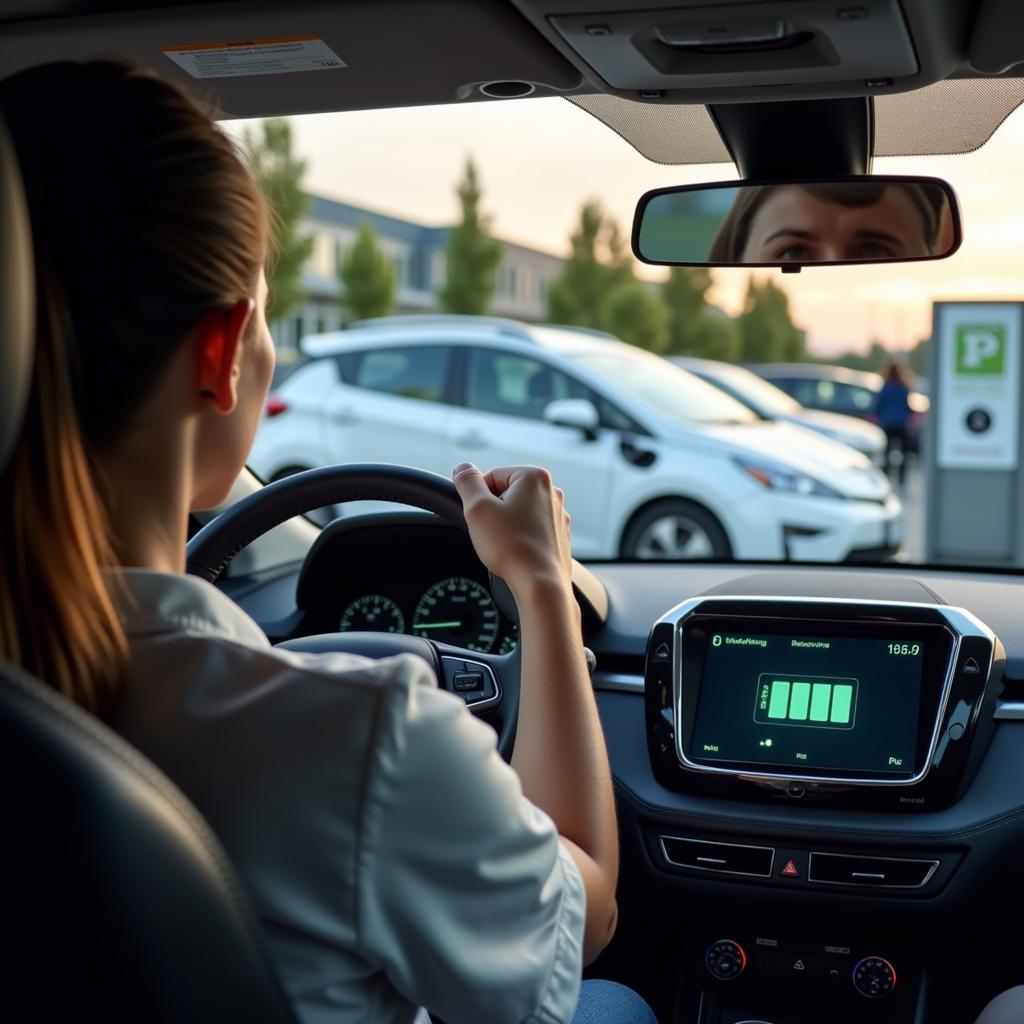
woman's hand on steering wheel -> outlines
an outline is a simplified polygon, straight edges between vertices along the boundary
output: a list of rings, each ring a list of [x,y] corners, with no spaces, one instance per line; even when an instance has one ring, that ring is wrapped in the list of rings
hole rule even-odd
[[[453,470],[454,483],[461,499],[470,538],[481,561],[494,575],[504,579],[515,596],[523,594],[538,581],[571,589],[572,581],[570,518],[564,507],[564,492],[553,485],[550,474],[544,469],[528,466],[494,468],[484,474],[471,463],[463,463]]]

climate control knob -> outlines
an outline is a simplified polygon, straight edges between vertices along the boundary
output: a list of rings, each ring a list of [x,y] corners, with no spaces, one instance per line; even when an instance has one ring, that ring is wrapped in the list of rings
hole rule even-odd
[[[718,940],[709,947],[705,955],[705,964],[709,972],[716,978],[720,980],[731,980],[739,976],[745,968],[747,960],[746,953],[739,944],[731,940]]]
[[[859,961],[853,969],[853,985],[859,993],[867,998],[878,999],[888,996],[893,990],[896,984],[896,972],[890,963],[881,957],[869,956]]]

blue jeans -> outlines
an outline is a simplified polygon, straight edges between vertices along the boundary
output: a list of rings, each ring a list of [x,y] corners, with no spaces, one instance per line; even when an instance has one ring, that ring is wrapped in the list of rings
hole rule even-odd
[[[618,983],[601,980],[589,980],[582,983],[577,1009],[572,1020],[572,1024],[658,1024],[654,1014],[644,1000],[632,990]]]

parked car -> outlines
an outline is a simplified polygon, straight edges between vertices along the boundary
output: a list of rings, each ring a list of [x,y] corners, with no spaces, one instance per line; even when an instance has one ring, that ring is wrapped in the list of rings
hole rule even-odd
[[[875,397],[882,387],[883,379],[881,375],[873,372],[851,370],[844,367],[804,363],[769,363],[748,366],[754,373],[784,391],[806,408],[870,419]],[[923,419],[930,406],[930,399],[919,390],[913,390],[910,397],[912,415],[908,426],[909,452],[919,452]]]
[[[877,465],[883,463],[886,447],[886,436],[880,428],[860,418],[844,414],[806,408],[784,391],[746,368],[719,361],[687,357],[670,357],[670,361],[713,385],[743,404],[762,419],[787,422],[805,428],[849,446],[862,453]]]
[[[294,372],[270,398],[251,458],[251,466],[267,480],[326,464],[360,461],[402,463],[445,473],[464,459],[491,465],[528,462],[546,466],[564,490],[573,522],[574,554],[589,558],[692,559],[702,558],[840,560],[894,552],[901,541],[902,507],[885,477],[858,452],[783,422],[766,422],[715,387],[653,355],[596,332],[477,317],[425,316],[383,318],[343,331],[308,337],[302,345],[309,362]]]

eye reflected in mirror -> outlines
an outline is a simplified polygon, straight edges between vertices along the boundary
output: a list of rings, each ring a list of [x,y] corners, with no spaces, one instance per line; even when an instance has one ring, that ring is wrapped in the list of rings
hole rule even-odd
[[[646,263],[718,266],[780,266],[792,270],[803,266],[941,259],[951,255],[961,244],[961,225],[955,194],[949,184],[934,178],[859,176],[822,181],[722,183],[658,190],[641,197],[634,224],[633,243],[635,254]]]

